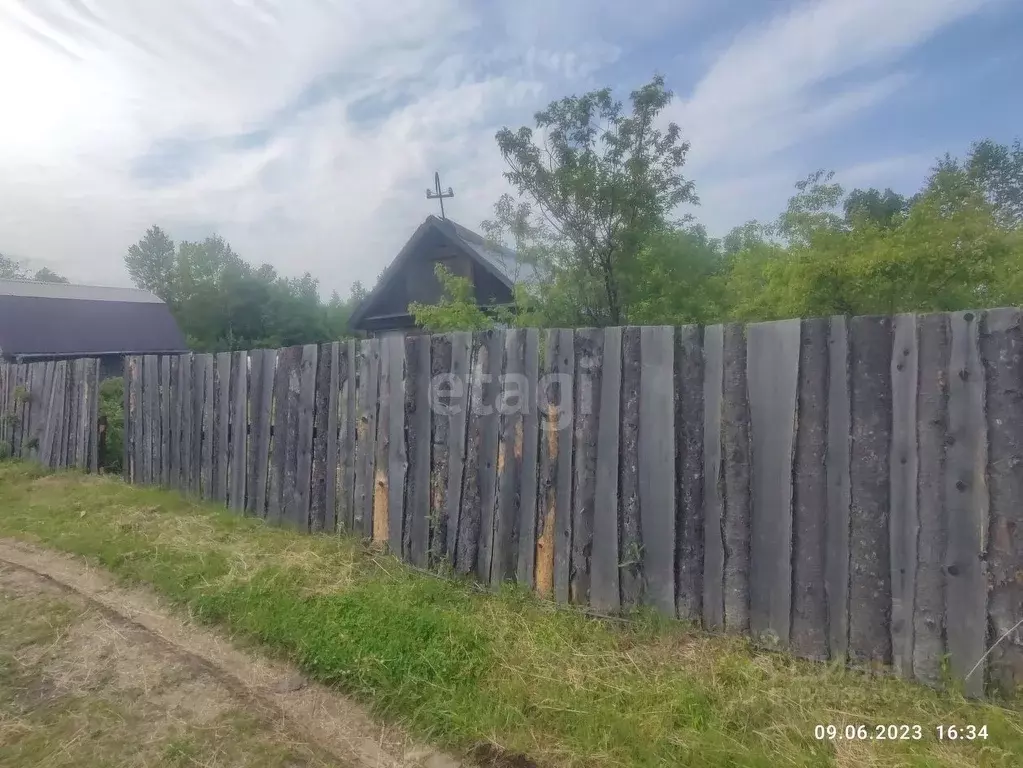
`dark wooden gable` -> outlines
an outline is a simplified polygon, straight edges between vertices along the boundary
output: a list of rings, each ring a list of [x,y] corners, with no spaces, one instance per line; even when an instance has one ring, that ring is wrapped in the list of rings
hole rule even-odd
[[[477,301],[482,307],[510,303],[513,294],[506,282],[440,222],[431,216],[416,231],[381,277],[377,285],[353,314],[351,322],[355,330],[371,332],[414,328],[416,323],[408,311],[409,304],[415,302],[430,304],[438,302],[442,296],[442,289],[435,272],[437,264],[442,264],[454,274],[470,279],[474,285]]]

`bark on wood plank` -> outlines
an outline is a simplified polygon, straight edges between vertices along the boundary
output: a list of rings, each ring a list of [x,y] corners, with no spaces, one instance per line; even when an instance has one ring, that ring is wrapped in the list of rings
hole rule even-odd
[[[827,497],[825,579],[825,590],[828,612],[828,634],[829,654],[832,659],[845,660],[848,649],[849,582],[849,526],[851,505],[850,484],[851,398],[849,381],[850,371],[847,321],[844,316],[831,317],[829,336],[827,453],[826,457]]]
[[[899,313],[894,319],[894,344],[891,365],[892,391],[892,440],[890,460],[890,564],[892,591],[891,624],[892,659],[895,672],[904,677],[912,677],[912,622],[915,584],[916,545],[918,532],[917,493],[917,417],[918,353],[916,341],[916,315]]]
[[[620,440],[619,485],[620,500],[619,539],[619,580],[621,605],[628,609],[639,605],[643,593],[642,542],[640,519],[639,436],[640,407],[641,331],[639,327],[625,327],[622,331],[622,373],[620,411]]]
[[[739,324],[724,325],[723,334],[722,451],[723,455],[724,495],[723,537],[724,541],[724,607],[725,629],[731,632],[747,632],[749,628],[750,534],[751,449],[749,432],[750,418],[746,369],[746,350],[745,329]]]
[[[171,356],[163,355],[160,359],[161,420],[161,435],[159,455],[160,471],[160,484],[164,487],[169,487],[170,483],[171,457],[170,458],[171,442],[170,436],[171,430],[172,400],[171,360]]]
[[[603,329],[598,411],[594,412],[597,420],[595,440],[596,444],[595,487],[589,603],[595,610],[610,613],[617,612],[620,607],[618,513],[619,439],[620,426],[622,329],[615,327]]]
[[[405,423],[407,431],[407,456],[408,464],[404,511],[406,532],[405,555],[416,567],[427,567],[429,560],[430,535],[432,516],[430,487],[431,473],[431,414],[430,399],[431,373],[431,340],[429,336],[413,335],[405,338],[406,381],[405,400]]]
[[[474,573],[477,569],[481,523],[480,463],[482,451],[483,432],[481,423],[484,400],[483,376],[487,363],[487,338],[483,332],[472,333],[468,383],[469,399],[466,433],[463,484],[457,539],[457,549],[455,559],[455,570],[461,574]]]
[[[538,511],[539,430],[539,331],[534,328],[525,330],[523,357],[523,372],[527,397],[522,422],[522,444],[520,509],[516,582],[532,590],[535,568],[537,519]],[[615,461],[615,472],[610,482],[617,490],[617,455]],[[617,447],[617,417],[612,426]],[[613,564],[615,570],[614,581],[617,585],[617,559]],[[617,586],[615,599],[617,603]]]
[[[876,664],[891,663],[891,590],[889,520],[889,460],[892,398],[891,383],[892,320],[886,317],[855,317],[849,323],[850,359],[852,363],[852,382],[850,487],[851,491],[849,654],[854,661]]]
[[[294,438],[289,437],[288,461],[284,485],[285,491],[288,495],[285,501],[287,508],[285,515],[287,521],[297,529],[305,532],[309,531],[309,495],[311,487],[311,475],[316,364],[318,355],[318,345],[312,344],[301,347],[301,360],[297,373],[298,392],[293,389],[293,382],[289,379],[289,432],[294,433]]]
[[[585,328],[574,331],[575,370],[573,399],[575,404],[573,438],[575,457],[573,469],[572,542],[570,569],[569,598],[572,603],[586,605],[591,601],[591,563],[594,541],[598,449],[598,420],[600,416],[604,337],[603,329]]]
[[[339,416],[341,388],[347,377],[347,371],[340,370],[345,357],[341,354],[341,342],[333,342],[322,352],[330,356],[330,375],[327,384],[329,389],[326,403],[327,411],[326,428],[327,432],[326,443],[326,453],[324,515],[322,522],[322,531],[333,534],[337,528],[338,503],[339,495],[338,481],[340,473],[339,432],[341,422]]]
[[[643,552],[642,557],[645,586],[644,602],[666,615],[674,616],[676,611],[675,582],[676,577],[675,560],[676,537],[675,530],[675,473],[674,384],[674,328],[670,326],[646,326],[641,332],[640,418],[639,431],[640,522]]]
[[[271,442],[271,429],[273,422],[273,399],[277,351],[265,349],[252,352],[251,367],[252,380],[249,392],[249,409],[252,425],[248,445],[248,490],[246,508],[248,514],[262,519],[268,515],[268,485]]]
[[[228,500],[231,509],[240,513],[245,510],[246,484],[246,468],[248,427],[247,394],[249,375],[249,363],[248,352],[237,351],[232,354],[231,369],[231,414],[229,443]]]
[[[407,385],[405,371],[405,339],[402,335],[389,338],[387,364],[390,371],[390,399],[387,446],[387,484],[389,492],[386,512],[388,520],[388,545],[398,557],[406,557],[409,534],[405,505],[405,490],[408,460],[405,438],[405,391]]]
[[[988,466],[984,368],[980,354],[979,331],[983,314],[972,312],[956,312],[951,314],[951,343],[949,377],[948,426],[945,484],[948,542],[945,561],[946,583],[946,625],[947,641],[953,678],[963,681],[963,691],[970,696],[983,696],[986,670],[982,661],[987,648],[987,574],[985,561],[989,503],[986,474]]]
[[[389,451],[391,434],[390,428],[392,407],[392,376],[391,353],[394,337],[382,337],[379,341],[379,351],[378,368],[379,372],[378,387],[379,392],[377,409],[374,450],[372,522],[371,532],[373,541],[379,544],[385,544],[389,541],[390,525]]]
[[[379,429],[378,423],[381,401],[384,395],[381,386],[382,360],[382,339],[371,339],[368,348],[368,361],[367,386],[364,393],[366,401],[365,407],[368,417],[367,428],[364,436],[366,477],[363,503],[362,536],[371,540],[374,535],[376,495],[377,485],[376,447]]]
[[[1018,576],[1023,570],[1023,471],[1023,421],[1020,417],[1019,405],[1023,386],[1023,327],[1018,309],[997,309],[986,312],[985,327],[981,336],[982,356],[985,364],[987,388],[986,396],[989,437],[988,463],[990,507],[990,532],[987,558],[989,585],[988,612],[990,630],[989,643],[993,644],[1001,638],[988,660],[989,677],[995,689],[1009,695],[1023,685],[1023,602],[1023,583]]]
[[[447,561],[449,532],[457,529],[449,529],[448,486],[450,448],[450,431],[453,418],[452,407],[459,404],[458,395],[464,393],[464,381],[457,380],[452,371],[452,337],[446,334],[439,334],[431,337],[431,369],[430,406],[432,414],[431,429],[430,510],[430,566],[436,566]]]
[[[333,345],[328,343],[321,346],[317,358],[315,381],[311,478],[311,491],[309,499],[310,511],[310,527],[313,532],[324,531],[327,515],[327,448],[329,432],[328,422],[331,397],[332,366],[334,362],[332,351]]]
[[[801,335],[794,461],[792,564],[792,606],[790,648],[800,656],[820,660],[828,659],[826,573],[827,478],[826,474],[829,340],[829,319],[823,318],[802,321]]]
[[[675,463],[676,479],[676,608],[679,618],[698,623],[702,617],[704,554],[703,454],[704,450],[704,367],[702,329],[694,324],[677,328],[675,346],[675,415],[676,448]]]
[[[574,338],[571,330],[561,328],[557,357],[554,361],[561,384],[557,410],[559,432],[557,462],[557,489],[555,515],[554,568],[554,597],[559,602],[567,602],[569,598],[570,558],[572,546],[572,469],[574,458],[574,449],[572,434],[575,406],[573,398],[573,381],[575,376],[574,359]]]
[[[801,339],[801,324],[798,319],[752,324],[747,327],[747,369],[751,422],[752,470],[751,546],[750,559],[750,628],[754,636],[772,646],[787,647],[789,641],[792,604],[792,527],[793,463]]]
[[[724,566],[725,548],[723,535],[724,503],[721,426],[723,391],[723,325],[709,325],[704,332],[703,428],[704,442],[703,463],[704,467],[703,492],[705,509],[704,536],[703,607],[703,622],[705,628],[718,631],[724,629]]]
[[[373,454],[372,447],[375,437],[376,395],[377,380],[373,365],[374,359],[374,345],[379,342],[375,339],[360,341],[358,346],[357,375],[356,431],[353,518],[353,530],[363,536],[367,536],[367,528],[371,536],[373,481],[372,474]]]
[[[447,399],[450,415],[447,433],[447,461],[446,476],[441,476],[441,482],[445,483],[444,518],[446,522],[444,549],[448,565],[455,567],[457,560],[458,539],[464,498],[465,474],[465,463],[467,455],[467,445],[468,417],[471,406],[472,334],[467,332],[456,332],[449,335],[451,353],[450,372],[450,392]]]
[[[500,423],[497,468],[497,507],[494,528],[493,554],[490,581],[495,586],[505,581],[515,581],[517,569],[520,512],[524,433],[523,428],[524,412],[529,406],[530,394],[526,387],[524,373],[525,331],[521,329],[508,329],[505,334],[503,378],[498,388],[497,407]]]
[[[344,343],[340,365],[343,375],[340,396],[343,404],[340,431],[340,470],[338,498],[338,528],[350,533],[354,530],[356,431],[358,418],[357,407],[357,378],[359,374],[357,344],[353,339]]]
[[[230,413],[231,365],[231,352],[221,352],[216,354],[215,363],[215,379],[216,383],[214,421],[214,468],[213,472],[214,488],[214,500],[226,505],[227,498],[229,461],[228,450]]]
[[[945,652],[945,584],[944,563],[946,544],[945,502],[943,484],[948,416],[948,374],[950,355],[950,329],[948,316],[943,313],[918,316],[918,387],[917,410],[918,470],[917,489],[919,518],[916,570],[916,585],[913,609],[913,677],[924,682],[937,683],[941,678],[941,662]]]
[[[479,453],[477,464],[480,500],[480,529],[477,565],[477,577],[483,584],[490,581],[493,560],[495,527],[498,499],[498,451],[500,427],[500,416],[496,407],[500,383],[499,379],[504,365],[504,330],[490,330],[483,332],[487,353],[483,370],[486,377],[483,382],[483,409],[477,422],[480,432]]]

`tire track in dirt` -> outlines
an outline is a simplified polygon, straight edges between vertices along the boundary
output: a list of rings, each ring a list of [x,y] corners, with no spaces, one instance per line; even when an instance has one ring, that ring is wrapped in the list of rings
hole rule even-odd
[[[73,558],[18,541],[0,538],[0,562],[27,571],[96,607],[109,618],[139,630],[154,642],[195,664],[263,716],[270,714],[287,722],[291,729],[337,757],[341,764],[361,768],[469,768],[464,762],[415,742],[397,727],[375,723],[362,706],[318,683],[305,680],[297,668],[281,661],[269,660],[238,649],[218,633],[180,620],[151,592],[141,589],[129,589],[118,586],[108,574]]]

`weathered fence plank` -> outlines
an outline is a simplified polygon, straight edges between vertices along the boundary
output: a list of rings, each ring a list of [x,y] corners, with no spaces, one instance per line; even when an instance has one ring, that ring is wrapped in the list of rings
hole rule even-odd
[[[676,329],[674,366],[675,398],[674,408],[675,458],[676,610],[678,617],[693,622],[699,622],[702,617],[704,550],[703,454],[704,448],[704,378],[703,335],[700,326],[688,325]]]
[[[450,344],[450,391],[447,396],[448,410],[450,414],[447,430],[447,465],[445,475],[438,474],[438,482],[444,483],[445,493],[443,516],[446,522],[445,533],[446,540],[444,550],[448,564],[452,567],[456,566],[465,485],[469,413],[471,409],[471,373],[474,362],[472,358],[473,351],[472,334],[465,332],[456,332],[447,337]],[[438,473],[445,471],[443,466],[438,466]]]
[[[98,422],[99,412],[100,364],[98,359],[91,359],[88,373],[90,384],[90,396],[88,406],[88,411],[90,415],[90,425],[88,443],[88,450],[89,458],[87,468],[90,473],[97,473],[99,468],[99,426]]]
[[[169,368],[167,382],[168,393],[167,402],[168,417],[167,422],[167,452],[165,459],[167,466],[167,476],[166,485],[171,488],[178,489],[180,473],[180,445],[182,418],[180,408],[180,398],[181,392],[179,372],[179,356],[167,356]]]
[[[483,432],[480,422],[484,405],[483,376],[487,361],[486,337],[481,333],[473,333],[469,363],[469,407],[467,416],[463,484],[455,560],[455,568],[458,573],[466,574],[476,571],[481,525],[480,459],[482,451]]]
[[[724,497],[723,535],[724,543],[724,606],[725,630],[733,632],[747,632],[749,628],[750,586],[750,516],[751,504],[750,417],[746,368],[747,345],[743,326],[736,324],[724,325],[723,336],[722,450],[723,455]]]
[[[159,357],[155,355],[144,355],[143,362],[144,441],[144,459],[145,465],[144,480],[145,484],[157,484],[160,478],[159,463],[159,453],[162,437],[160,433],[160,406]],[[74,378],[73,372],[69,369],[70,379]],[[62,443],[66,439],[62,436]]]
[[[948,418],[948,376],[950,353],[950,329],[948,315],[928,314],[918,317],[918,385],[917,408],[918,474],[918,504],[919,524],[916,569],[916,585],[913,609],[913,640],[912,661],[914,677],[920,681],[935,683],[941,679],[941,661],[945,653],[945,585],[944,562],[946,546],[945,496],[943,485],[946,431]]]
[[[284,520],[284,481],[287,463],[287,452],[289,432],[292,428],[289,418],[289,383],[293,377],[297,388],[297,370],[301,360],[301,346],[295,346],[278,350],[274,372],[271,425],[271,453],[268,466],[268,502],[266,519],[273,524],[281,524]]]
[[[620,406],[619,471],[620,516],[619,525],[619,581],[621,606],[628,609],[639,605],[643,592],[642,547],[640,516],[639,437],[641,372],[641,328],[633,326],[622,328],[622,373]]]
[[[207,354],[202,356],[204,392],[202,406],[201,487],[202,499],[211,500],[215,498],[214,484],[215,434],[215,424],[214,417],[216,404],[215,397],[215,358],[213,354]]]
[[[322,520],[318,520],[321,530],[333,534],[337,528],[339,490],[338,486],[340,453],[339,449],[340,445],[339,435],[340,423],[339,413],[341,388],[347,377],[347,370],[341,371],[341,365],[347,361],[341,351],[341,342],[334,342],[320,352],[324,356],[329,355],[330,372],[327,384],[329,389],[326,401],[327,414],[325,427],[326,431],[324,486],[324,512]]]
[[[946,632],[952,675],[963,682],[964,693],[971,696],[983,696],[986,671],[982,662],[987,648],[988,617],[985,557],[988,526],[988,493],[986,475],[988,466],[984,368],[980,355],[979,330],[982,317],[974,312],[956,312],[951,315],[951,342],[949,372],[948,433],[944,484],[948,533],[945,561],[946,583]]]
[[[192,359],[190,354],[183,354],[178,357],[177,369],[178,380],[179,454],[179,475],[174,486],[182,492],[188,492],[192,470],[191,460],[192,452]]]
[[[277,355],[276,350],[256,350],[251,353],[251,383],[248,394],[248,406],[251,422],[251,431],[248,443],[247,482],[248,491],[246,505],[247,514],[261,519],[267,516],[269,468],[273,414],[274,375]]]
[[[342,351],[341,365],[344,375],[341,393],[341,398],[344,404],[342,421],[340,429],[341,439],[340,449],[341,459],[338,517],[338,526],[350,534],[354,529],[356,450],[356,431],[358,419],[357,406],[357,381],[359,374],[357,344],[354,340],[348,340]]]
[[[850,586],[849,651],[852,660],[867,663],[889,663],[891,658],[890,616],[891,612],[891,590],[889,521],[889,460],[892,396],[891,384],[892,320],[886,317],[857,317],[849,321],[850,359],[852,363],[851,414],[852,432],[850,474],[851,504],[850,527]]]
[[[520,476],[518,551],[516,581],[528,589],[534,588],[538,499],[539,437],[539,331],[531,328],[525,330],[523,345],[523,372],[526,395],[525,410],[522,421],[522,452]],[[611,482],[617,490],[617,468]],[[617,418],[611,426],[617,435]],[[617,569],[617,560],[612,566]],[[617,570],[614,578],[617,585]]]
[[[243,512],[245,508],[247,444],[248,434],[248,399],[249,361],[248,352],[237,351],[232,354],[231,365],[229,453],[228,464],[228,502],[231,509],[237,512]]]
[[[78,442],[76,449],[76,467],[84,471],[88,469],[89,463],[89,455],[90,435],[95,429],[93,413],[90,409],[91,397],[91,373],[93,365],[93,361],[89,359],[81,359],[79,403],[79,430],[77,438]],[[170,420],[168,412],[168,430]]]
[[[60,467],[59,446],[61,425],[65,419],[65,407],[66,401],[64,396],[66,391],[67,361],[57,361],[54,365],[48,405],[50,416],[50,426],[46,431],[44,438],[46,451],[43,460],[47,467]]]
[[[379,403],[379,339],[370,339],[360,343],[359,358],[359,376],[357,401],[358,423],[356,447],[355,504],[355,514],[354,529],[360,531],[363,537],[370,538],[373,533],[373,512],[375,477],[374,467],[377,420],[377,410]]]
[[[458,530],[449,528],[448,505],[449,491],[448,484],[450,447],[453,404],[457,403],[457,394],[465,391],[461,381],[457,385],[452,369],[452,342],[450,334],[433,335],[430,342],[431,368],[430,408],[432,412],[431,428],[430,507],[430,547],[429,560],[431,566],[438,566],[447,560],[449,531]]]
[[[336,374],[334,367],[335,357],[333,344],[323,344],[317,357],[313,421],[313,441],[312,452],[310,506],[310,527],[313,532],[324,531],[327,515],[327,450],[330,428],[328,424],[330,413],[332,379]],[[336,395],[333,401],[336,407]]]
[[[387,540],[391,551],[400,556],[408,551],[406,545],[409,534],[405,506],[405,490],[408,459],[407,454],[405,428],[405,392],[407,383],[405,373],[405,338],[392,336],[388,341],[386,363],[389,370],[389,405],[388,434],[386,442],[387,452],[387,481],[388,493],[385,513],[387,517]]]
[[[622,328],[611,327],[602,330],[600,383],[594,382],[594,386],[599,388],[598,403],[594,405],[596,417],[593,516],[589,603],[598,611],[615,612],[620,608],[618,506],[619,446],[621,391]]]
[[[789,641],[792,604],[792,474],[801,341],[801,324],[799,320],[750,324],[747,328],[747,376],[749,395],[752,458],[751,477],[752,499],[750,533],[750,629],[754,636],[772,646],[786,647]]]
[[[589,604],[591,587],[591,561],[593,546],[598,454],[598,419],[600,415],[604,336],[603,329],[585,328],[575,330],[573,343],[575,358],[573,448],[575,455],[573,465],[572,537],[569,588],[569,601],[578,604]]]
[[[499,422],[498,450],[496,479],[497,483],[497,501],[494,524],[492,564],[489,579],[492,585],[515,579],[517,568],[519,526],[520,522],[521,479],[524,411],[528,406],[529,395],[524,389],[524,349],[525,331],[521,329],[505,330],[503,355],[504,361],[502,379],[497,385],[496,406]]]
[[[477,578],[485,583],[490,581],[493,562],[495,527],[498,499],[498,451],[500,431],[500,416],[496,407],[500,385],[500,376],[503,370],[505,347],[503,330],[490,330],[481,332],[487,350],[483,370],[486,377],[482,383],[483,408],[477,421],[479,454],[477,458],[477,476],[479,485],[480,507],[479,538],[477,564]]]
[[[430,491],[431,467],[431,415],[430,402],[431,370],[431,339],[427,336],[414,335],[406,337],[404,353],[406,363],[404,421],[407,432],[407,477],[404,506],[405,528],[403,549],[408,560],[418,567],[427,567],[429,559],[429,539],[433,514]]]
[[[675,594],[675,477],[674,380],[674,328],[670,326],[648,326],[641,329],[640,403],[638,456],[640,488],[640,513],[643,573],[645,582],[644,602],[673,617],[676,611]]]
[[[389,538],[390,528],[389,508],[390,502],[389,473],[390,443],[391,433],[390,429],[392,405],[392,381],[393,367],[391,363],[392,338],[384,337],[379,340],[378,371],[378,398],[373,461],[373,493],[371,533],[374,543],[386,544]]]
[[[706,629],[719,630],[724,629],[724,566],[725,554],[723,532],[724,510],[721,427],[723,391],[723,325],[709,325],[704,331],[704,378],[703,382],[704,450],[703,457],[704,535],[703,612],[703,622]]]
[[[160,364],[160,369],[159,373],[161,397],[160,412],[160,448],[159,452],[160,482],[162,486],[169,488],[172,464],[171,457],[171,437],[172,395],[171,356],[164,355],[159,358]]]
[[[828,375],[826,476],[827,480],[826,547],[824,581],[828,619],[828,643],[831,659],[845,659],[848,650],[849,582],[849,519],[851,507],[850,484],[851,399],[849,380],[850,374],[847,320],[844,316],[830,318]]]
[[[801,341],[798,364],[798,399],[794,440],[792,518],[792,588],[790,648],[805,657],[821,660],[828,659],[826,578],[827,479],[826,475],[829,341],[829,322],[827,318],[802,321],[800,332]]]
[[[214,433],[213,462],[213,499],[223,504],[227,502],[229,461],[228,450],[230,413],[231,407],[230,393],[231,389],[231,352],[218,352],[215,358],[215,403],[213,427]]]
[[[128,474],[127,480],[132,483],[138,483],[143,482],[142,477],[141,454],[143,413],[142,408],[142,376],[141,357],[131,355],[126,362],[126,370],[128,377],[125,384],[128,406],[125,411],[126,427],[126,470]]]
[[[549,400],[548,411],[557,434],[554,497],[553,581],[554,597],[559,602],[567,602],[569,598],[570,559],[572,543],[572,472],[574,447],[572,437],[573,420],[575,409],[573,398],[574,362],[574,337],[571,330],[560,329],[555,331],[557,339],[556,344],[549,346],[558,395],[557,403],[551,415],[550,409],[553,402]]]
[[[1023,390],[1023,330],[1020,311],[1016,309],[997,309],[987,312],[981,338],[982,355],[986,368],[986,406],[989,441],[988,468],[991,532],[987,550],[989,588],[988,613],[991,634],[988,640],[994,647],[988,662],[990,679],[995,689],[1005,694],[1014,693],[1023,683],[1023,587],[1018,575],[1023,572],[1023,471],[1023,420],[1020,416],[1020,394]]]
[[[912,676],[912,624],[915,581],[916,546],[918,527],[917,498],[917,421],[918,357],[916,330],[916,315],[899,313],[894,319],[893,353],[891,363],[892,397],[892,428],[890,464],[890,562],[892,593],[891,620],[892,663],[897,675]]]
[[[312,456],[315,379],[319,347],[311,344],[301,347],[301,362],[298,369],[298,388],[297,397],[289,380],[289,426],[294,438],[289,435],[289,454],[284,486],[288,495],[285,501],[285,518],[293,526],[302,531],[308,531],[310,526],[309,518]]]

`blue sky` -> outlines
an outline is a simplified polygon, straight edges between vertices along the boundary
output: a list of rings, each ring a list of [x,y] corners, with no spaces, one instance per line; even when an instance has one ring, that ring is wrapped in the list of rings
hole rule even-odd
[[[554,98],[609,85],[624,97],[658,71],[677,95],[664,118],[678,122],[692,145],[685,173],[695,181],[702,204],[692,212],[716,235],[751,218],[772,218],[782,209],[795,181],[818,168],[834,169],[845,186],[887,186],[915,192],[938,154],[966,152],[971,142],[987,136],[1006,143],[1023,133],[1023,4],[1017,0],[664,0],[521,0],[510,4],[463,0],[407,0],[370,4],[353,0],[11,0],[0,8],[0,70],[17,74],[0,80],[0,251],[60,270],[78,281],[125,284],[122,253],[155,222],[180,239],[219,231],[248,261],[273,263],[285,275],[310,271],[326,290],[346,292],[353,280],[372,282],[434,205],[424,199],[435,169],[456,190],[447,215],[474,229],[506,187],[494,139],[497,128],[531,123],[531,114]]]

